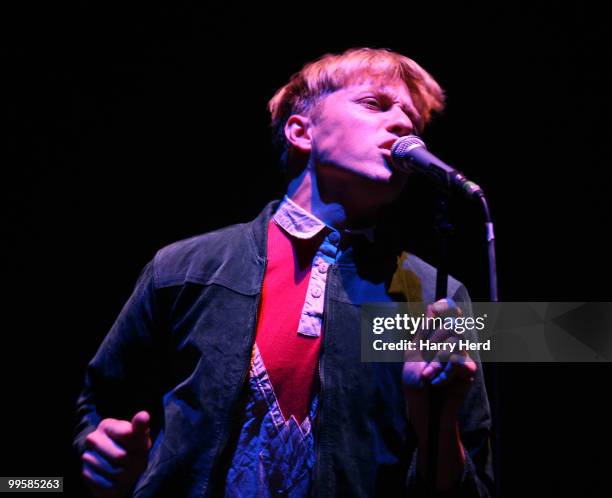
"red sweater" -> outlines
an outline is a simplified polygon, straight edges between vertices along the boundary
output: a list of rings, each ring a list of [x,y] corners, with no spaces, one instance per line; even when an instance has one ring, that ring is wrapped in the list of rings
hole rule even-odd
[[[271,219],[268,228],[267,250],[268,258],[264,279],[257,328],[256,342],[273,387],[283,415],[287,419],[294,415],[300,425],[307,415],[312,397],[318,385],[317,369],[321,337],[307,337],[297,333],[300,316],[304,303],[310,277],[313,258],[325,235],[324,231],[310,239],[300,239],[290,236]]]

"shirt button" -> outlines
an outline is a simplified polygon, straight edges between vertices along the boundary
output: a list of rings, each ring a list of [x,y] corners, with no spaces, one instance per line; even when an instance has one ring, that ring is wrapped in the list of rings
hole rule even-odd
[[[320,297],[322,292],[320,288],[316,287],[314,287],[311,292],[311,294],[314,298],[318,298]]]
[[[322,261],[318,263],[318,271],[323,274],[327,272],[328,268],[328,264]]]
[[[339,242],[340,237],[338,232],[331,232],[328,237],[328,238],[330,242],[331,243],[335,245]]]

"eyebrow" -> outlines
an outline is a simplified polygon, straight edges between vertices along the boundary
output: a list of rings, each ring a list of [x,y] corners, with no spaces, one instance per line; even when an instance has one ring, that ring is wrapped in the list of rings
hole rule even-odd
[[[421,130],[422,121],[421,117],[415,106],[411,103],[399,101],[400,103],[400,107],[404,113],[408,116],[413,123],[416,130]],[[364,93],[370,92],[390,99],[397,103],[399,98],[396,93],[385,87],[372,86],[364,90]]]

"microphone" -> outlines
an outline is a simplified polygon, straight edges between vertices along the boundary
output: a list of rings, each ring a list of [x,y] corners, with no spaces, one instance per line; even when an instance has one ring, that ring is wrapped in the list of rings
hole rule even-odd
[[[407,135],[396,140],[391,149],[392,162],[396,169],[404,172],[415,171],[424,174],[433,180],[438,187],[447,192],[456,191],[472,199],[484,198],[484,191],[475,183],[470,181],[458,170],[448,165],[427,150],[424,142],[418,137],[414,135]]]

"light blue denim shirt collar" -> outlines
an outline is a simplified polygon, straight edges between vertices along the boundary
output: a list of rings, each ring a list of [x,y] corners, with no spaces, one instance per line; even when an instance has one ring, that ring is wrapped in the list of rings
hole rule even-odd
[[[285,195],[282,201],[273,217],[275,222],[282,228],[291,235],[300,239],[308,239],[313,237],[326,228],[326,224],[300,206]]]
[[[300,206],[285,195],[282,201],[273,217],[274,221],[282,228],[291,235],[300,239],[308,239],[313,237],[326,227],[331,231],[341,234],[354,235],[359,234],[364,235],[371,243],[374,239],[374,227],[368,227],[361,229],[346,229],[339,232],[333,228],[328,226],[314,215]]]

